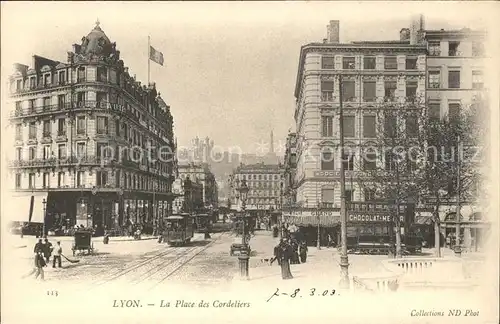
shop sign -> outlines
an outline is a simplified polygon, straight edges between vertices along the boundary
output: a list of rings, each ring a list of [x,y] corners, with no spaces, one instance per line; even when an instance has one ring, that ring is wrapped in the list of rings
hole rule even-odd
[[[348,217],[348,221],[351,222],[361,222],[365,223],[376,222],[390,222],[392,221],[392,217],[391,215],[369,214],[349,214]],[[400,215],[400,220],[402,224],[404,221],[404,216]]]

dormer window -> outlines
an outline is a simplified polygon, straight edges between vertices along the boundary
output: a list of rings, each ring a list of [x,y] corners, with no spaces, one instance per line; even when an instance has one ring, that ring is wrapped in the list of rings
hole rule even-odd
[[[30,77],[30,89],[34,89],[36,86],[36,77]]]
[[[44,77],[44,86],[50,85],[51,82],[49,81],[51,81],[50,78],[51,75],[49,74],[45,74]]]
[[[102,82],[106,82],[108,78],[107,73],[107,68],[103,67],[98,67],[97,70],[97,81]]]
[[[59,74],[59,84],[64,85],[66,81],[66,76],[65,71],[60,71]]]
[[[22,88],[23,84],[23,80],[22,79],[18,79],[17,81],[16,79],[16,89],[17,91],[22,90],[23,86]]]

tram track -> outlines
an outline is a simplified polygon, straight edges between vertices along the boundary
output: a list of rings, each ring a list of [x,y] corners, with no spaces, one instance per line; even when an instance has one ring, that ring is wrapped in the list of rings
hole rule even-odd
[[[92,286],[89,290],[101,287],[107,284],[115,283],[127,275],[134,271],[140,272],[144,267],[149,266],[151,268],[128,281],[124,284],[137,285],[146,281],[154,281],[157,283],[149,289],[151,289],[171,276],[186,264],[221,238],[225,234],[223,233],[204,246],[198,246],[174,248],[170,248],[165,251],[161,251],[146,259],[129,267],[115,272],[104,279],[96,282]],[[161,274],[159,279],[154,278],[167,267],[171,266],[172,270],[165,275]],[[161,260],[156,266],[154,263],[161,258],[171,256],[175,258],[172,260]],[[181,251],[178,254],[179,250],[185,248],[188,250]],[[178,262],[181,257],[182,261]]]

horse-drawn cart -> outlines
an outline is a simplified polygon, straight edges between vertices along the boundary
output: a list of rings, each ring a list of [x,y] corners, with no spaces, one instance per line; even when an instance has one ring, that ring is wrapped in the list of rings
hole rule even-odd
[[[87,250],[88,254],[93,254],[94,249],[93,247],[93,243],[91,242],[92,236],[92,232],[88,231],[76,231],[74,234],[74,242],[72,248],[73,256],[75,256],[76,252],[77,251],[81,252]]]

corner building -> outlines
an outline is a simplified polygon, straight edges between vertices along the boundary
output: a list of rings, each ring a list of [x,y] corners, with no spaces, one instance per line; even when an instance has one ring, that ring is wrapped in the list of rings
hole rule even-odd
[[[340,164],[344,159],[346,174],[346,196],[348,200],[362,201],[372,199],[372,192],[361,190],[359,183],[357,168],[363,165],[362,156],[363,147],[371,145],[371,140],[375,140],[377,125],[385,122],[376,117],[386,102],[398,102],[404,107],[405,102],[411,102],[415,98],[424,98],[426,86],[426,46],[417,44],[417,35],[413,35],[407,40],[339,43],[339,21],[331,21],[327,27],[328,37],[321,43],[312,43],[302,46],[300,52],[295,92],[296,104],[295,115],[297,138],[296,158],[297,162],[294,182],[297,203],[304,208],[328,208],[332,217],[329,222],[321,225],[335,227],[340,217]],[[342,159],[339,152],[339,76],[341,76],[344,119],[344,146],[351,155]],[[382,164],[384,157],[379,157]],[[301,218],[308,213],[303,212]]]
[[[82,41],[81,45],[74,44],[66,63],[35,56],[31,66],[16,64],[14,74],[10,76],[10,99],[13,110],[10,116],[10,123],[15,131],[14,139],[15,153],[9,164],[11,179],[9,183],[14,190],[11,202],[20,208],[19,221],[44,222],[42,199],[47,200],[45,221],[47,229],[77,224],[114,228],[124,225],[129,221],[154,226],[157,218],[167,214],[172,202],[171,186],[174,179],[173,174],[175,148],[173,130],[173,120],[169,107],[160,96],[154,84],[143,85],[131,75],[121,59],[115,43],[111,42],[98,24]],[[30,199],[34,202],[30,209]]]

